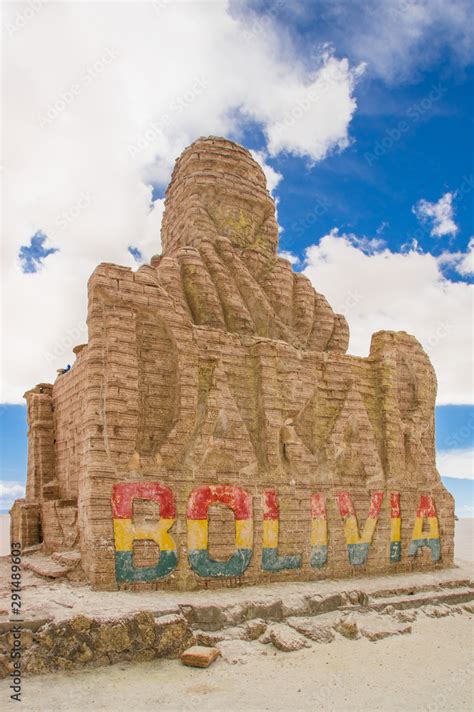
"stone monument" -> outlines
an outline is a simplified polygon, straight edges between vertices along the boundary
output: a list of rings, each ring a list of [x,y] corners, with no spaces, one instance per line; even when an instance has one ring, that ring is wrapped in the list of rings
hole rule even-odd
[[[25,499],[16,501],[12,509],[12,539],[25,547],[42,542],[43,552],[80,551],[84,573],[94,588],[193,588],[337,577],[445,566],[453,562],[454,506],[436,471],[434,437],[435,373],[418,340],[402,331],[374,333],[368,358],[346,355],[350,331],[343,315],[336,314],[303,274],[293,272],[289,262],[277,256],[278,236],[274,202],[267,190],[264,174],[247,150],[228,140],[213,137],[196,140],[177,160],[166,196],[161,237],[163,252],[137,270],[101,263],[89,279],[88,344],[75,347],[75,365],[51,384],[39,384],[25,394],[28,407],[28,475]]]

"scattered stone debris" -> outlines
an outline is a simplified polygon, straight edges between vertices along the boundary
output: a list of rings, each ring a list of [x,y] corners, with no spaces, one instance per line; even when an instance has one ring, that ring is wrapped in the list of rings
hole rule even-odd
[[[202,646],[214,646],[218,643],[225,640],[242,639],[246,639],[246,632],[244,628],[236,626],[227,628],[217,631],[210,631],[196,630],[195,633],[196,642]]]
[[[331,643],[335,638],[335,634],[330,626],[317,622],[317,618],[303,617],[291,617],[286,621],[289,625],[310,640],[320,643]]]
[[[195,645],[183,652],[181,656],[181,661],[184,665],[202,668],[207,668],[210,664],[216,660],[220,653],[218,649],[214,647],[207,647],[200,645]]]
[[[334,626],[335,630],[345,637],[351,639],[355,639],[359,637],[359,632],[357,622],[355,618],[351,615],[346,615],[340,617]]]
[[[255,640],[265,633],[267,627],[267,623],[262,619],[257,618],[253,620],[249,621],[242,626],[245,632],[245,638],[248,640]]]
[[[449,607],[444,605],[430,605],[425,607],[424,607],[423,611],[426,616],[433,618],[440,618],[448,616],[452,613]]]
[[[72,568],[78,566],[81,561],[81,553],[78,551],[72,550],[74,551],[68,551],[56,552],[52,554],[52,559],[68,567]]]
[[[381,613],[392,616],[396,620],[408,623],[413,622],[417,619],[418,613],[418,609],[408,610],[398,610],[391,606],[386,606]]]
[[[279,650],[285,652],[291,652],[305,647],[309,647],[309,644],[305,637],[287,625],[278,623],[270,626],[267,631],[261,639],[261,642],[270,642]]]

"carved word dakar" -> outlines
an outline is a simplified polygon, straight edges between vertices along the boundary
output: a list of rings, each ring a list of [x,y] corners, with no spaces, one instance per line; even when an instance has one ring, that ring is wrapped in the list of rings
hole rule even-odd
[[[115,483],[112,496],[117,582],[153,581],[169,575],[176,567],[178,562],[177,546],[171,532],[177,516],[173,492],[171,488],[157,482]],[[189,566],[201,577],[240,577],[246,572],[253,555],[253,519],[252,496],[241,487],[229,485],[203,486],[196,487],[189,495],[187,510],[187,549]],[[378,491],[372,493],[368,517],[362,530],[360,530],[351,496],[347,491],[340,491],[335,496],[338,510],[343,522],[349,563],[356,566],[367,563],[370,546],[380,513],[384,492]],[[302,568],[301,554],[279,555],[279,528],[280,524],[278,494],[273,488],[263,491],[263,540],[261,556],[261,570],[272,572]],[[225,561],[215,561],[209,556],[208,510],[212,504],[221,504],[231,509],[235,518],[235,552]],[[441,558],[438,520],[433,499],[430,495],[420,495],[409,551],[409,556],[415,556],[420,547],[429,547],[433,562]],[[309,534],[311,542],[310,566],[317,569],[326,565],[328,554],[328,528],[326,495],[317,492],[310,500],[311,528]],[[389,558],[391,562],[399,562],[401,557],[401,517],[399,492],[390,492],[390,539]],[[133,525],[133,498],[151,500],[160,506],[160,517],[156,522],[143,526]],[[142,540],[154,541],[159,546],[159,560],[155,566],[135,566],[133,560],[133,543]]]

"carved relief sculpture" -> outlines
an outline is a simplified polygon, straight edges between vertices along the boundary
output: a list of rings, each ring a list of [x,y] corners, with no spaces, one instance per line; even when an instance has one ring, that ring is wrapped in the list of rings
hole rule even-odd
[[[45,552],[80,548],[85,575],[96,588],[189,588],[301,579],[311,579],[451,565],[453,558],[454,506],[436,471],[434,437],[435,374],[426,353],[414,337],[402,332],[374,333],[368,358],[346,355],[350,331],[345,318],[334,311],[303,274],[293,272],[289,262],[277,256],[278,236],[274,203],[267,190],[264,174],[247,150],[227,140],[212,137],[198,140],[178,158],[167,193],[161,238],[164,252],[137,270],[101,263],[89,280],[88,345],[77,347],[74,368],[58,377],[54,385],[41,384],[27,392],[29,435],[27,496],[12,508],[12,538],[25,546],[42,541]]]

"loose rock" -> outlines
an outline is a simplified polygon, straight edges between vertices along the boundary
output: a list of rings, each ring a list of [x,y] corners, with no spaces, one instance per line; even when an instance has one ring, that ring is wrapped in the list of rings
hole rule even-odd
[[[270,627],[269,634],[271,643],[279,650],[286,652],[291,652],[305,647],[309,647],[308,641],[298,632],[286,625],[282,624],[275,624]]]
[[[331,627],[320,623],[316,620],[312,618],[295,618],[287,619],[288,626],[289,625],[307,638],[319,643],[330,643],[335,639],[335,635]]]
[[[356,619],[352,615],[339,618],[334,627],[336,631],[345,637],[351,639],[355,639],[359,637],[358,625]]]
[[[208,667],[220,654],[218,649],[213,647],[207,647],[196,645],[183,652],[181,656],[181,660],[184,665],[203,668]]]

